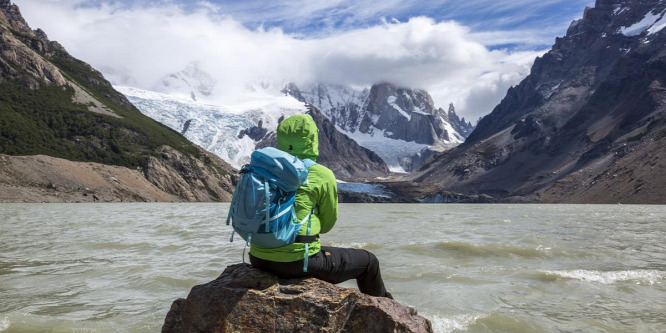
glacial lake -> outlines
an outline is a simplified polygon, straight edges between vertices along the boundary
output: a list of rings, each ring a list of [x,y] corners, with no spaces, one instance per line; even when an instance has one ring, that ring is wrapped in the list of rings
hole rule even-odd
[[[341,204],[339,219],[335,228],[322,238],[325,245],[362,248],[372,251],[379,258],[386,286],[399,302],[414,307],[432,322],[436,332],[666,332],[666,206],[596,205],[345,204]],[[223,224],[229,204],[137,204],[0,204],[0,332],[159,332],[172,301],[187,295],[191,287],[214,280],[227,265],[241,262],[244,244],[240,241],[229,243],[231,228]],[[344,287],[355,287],[355,282],[345,282]]]

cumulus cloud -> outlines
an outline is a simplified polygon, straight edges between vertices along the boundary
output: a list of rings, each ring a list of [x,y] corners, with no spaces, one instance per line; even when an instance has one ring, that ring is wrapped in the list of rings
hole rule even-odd
[[[100,2],[94,5],[84,5],[78,0],[47,1],[43,0],[24,0],[17,3],[31,26],[43,28],[52,40],[57,40],[75,56],[91,64],[117,83],[134,85],[140,88],[151,89],[166,75],[180,71],[193,61],[198,61],[217,81],[215,96],[222,100],[237,96],[249,85],[256,83],[280,84],[289,81],[300,83],[319,82],[365,86],[384,81],[407,87],[428,89],[438,106],[445,107],[452,101],[460,114],[473,121],[492,110],[509,88],[526,76],[535,57],[543,52],[525,51],[489,50],[490,40],[498,40],[501,33],[472,33],[469,28],[453,21],[439,21],[426,17],[414,17],[405,22],[386,20],[375,25],[308,39],[286,33],[277,28],[249,28],[214,4],[202,2],[186,7],[170,2],[128,6],[113,2]],[[518,42],[534,38],[529,34],[520,37],[515,34],[505,37],[508,41]]]

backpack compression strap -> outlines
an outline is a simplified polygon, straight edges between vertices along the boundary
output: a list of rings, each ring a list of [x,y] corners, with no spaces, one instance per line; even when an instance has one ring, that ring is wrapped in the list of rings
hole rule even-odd
[[[270,191],[268,180],[265,180],[264,183],[265,190],[266,210],[265,227],[265,231],[266,233],[270,232],[270,226],[269,228],[270,220]]]
[[[239,186],[241,182],[240,179],[237,182],[235,189],[232,195],[232,199],[229,208],[228,215],[226,221],[226,225],[229,225],[232,218],[233,211],[234,209],[235,203],[237,200],[237,194]],[[236,230],[232,230],[232,233],[230,237],[230,242],[233,242],[234,235]]]
[[[305,249],[304,264],[303,271],[306,272],[308,271],[309,248],[309,244],[315,241],[320,236],[318,235],[310,236],[311,226],[311,217],[315,210],[316,206],[314,206],[306,218],[308,219],[307,231],[305,236],[296,236],[298,241],[298,237],[303,237],[304,240],[309,240],[309,237],[316,237],[315,239],[308,241],[303,241]],[[308,169],[317,163],[310,159],[302,159],[303,162]]]
[[[226,221],[226,225],[229,225],[233,212],[234,205],[236,200],[237,200],[237,196],[236,194],[238,191],[239,186],[241,181],[239,179],[236,184],[235,189],[233,193],[232,198],[229,209],[228,214]]]
[[[303,272],[308,272],[308,268],[309,250],[309,244],[312,242],[304,242],[305,251],[304,262]],[[309,236],[311,229],[311,217],[314,212],[315,208],[314,206],[307,217],[308,221],[306,234],[305,237],[309,237]],[[318,237],[318,235],[315,236]]]

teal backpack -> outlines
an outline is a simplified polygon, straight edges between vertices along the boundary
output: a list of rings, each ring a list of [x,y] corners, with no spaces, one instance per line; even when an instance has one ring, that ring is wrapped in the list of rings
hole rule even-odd
[[[229,241],[233,241],[234,234],[238,233],[246,242],[246,246],[253,244],[260,247],[273,248],[284,246],[295,242],[301,228],[307,223],[307,235],[299,237],[299,241],[305,244],[305,256],[304,271],[307,271],[307,264],[309,243],[315,240],[309,235],[312,210],[301,222],[297,219],[294,206],[296,192],[300,186],[307,186],[308,168],[317,163],[309,159],[302,160],[290,154],[272,147],[255,150],[251,155],[251,162],[243,166],[240,171],[240,178],[237,183],[232,199],[226,223],[231,224],[234,230]]]

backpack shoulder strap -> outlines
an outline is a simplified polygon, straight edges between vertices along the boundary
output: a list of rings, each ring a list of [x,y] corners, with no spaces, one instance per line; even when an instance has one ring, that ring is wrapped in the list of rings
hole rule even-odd
[[[304,159],[302,160],[306,167],[306,168],[310,168],[312,166],[317,164],[316,162],[310,159]]]
[[[308,169],[312,166],[318,164],[314,161],[306,158],[307,159],[302,159],[302,161],[307,170]],[[308,184],[308,182],[307,177],[306,179],[302,185],[303,186],[307,186]]]

